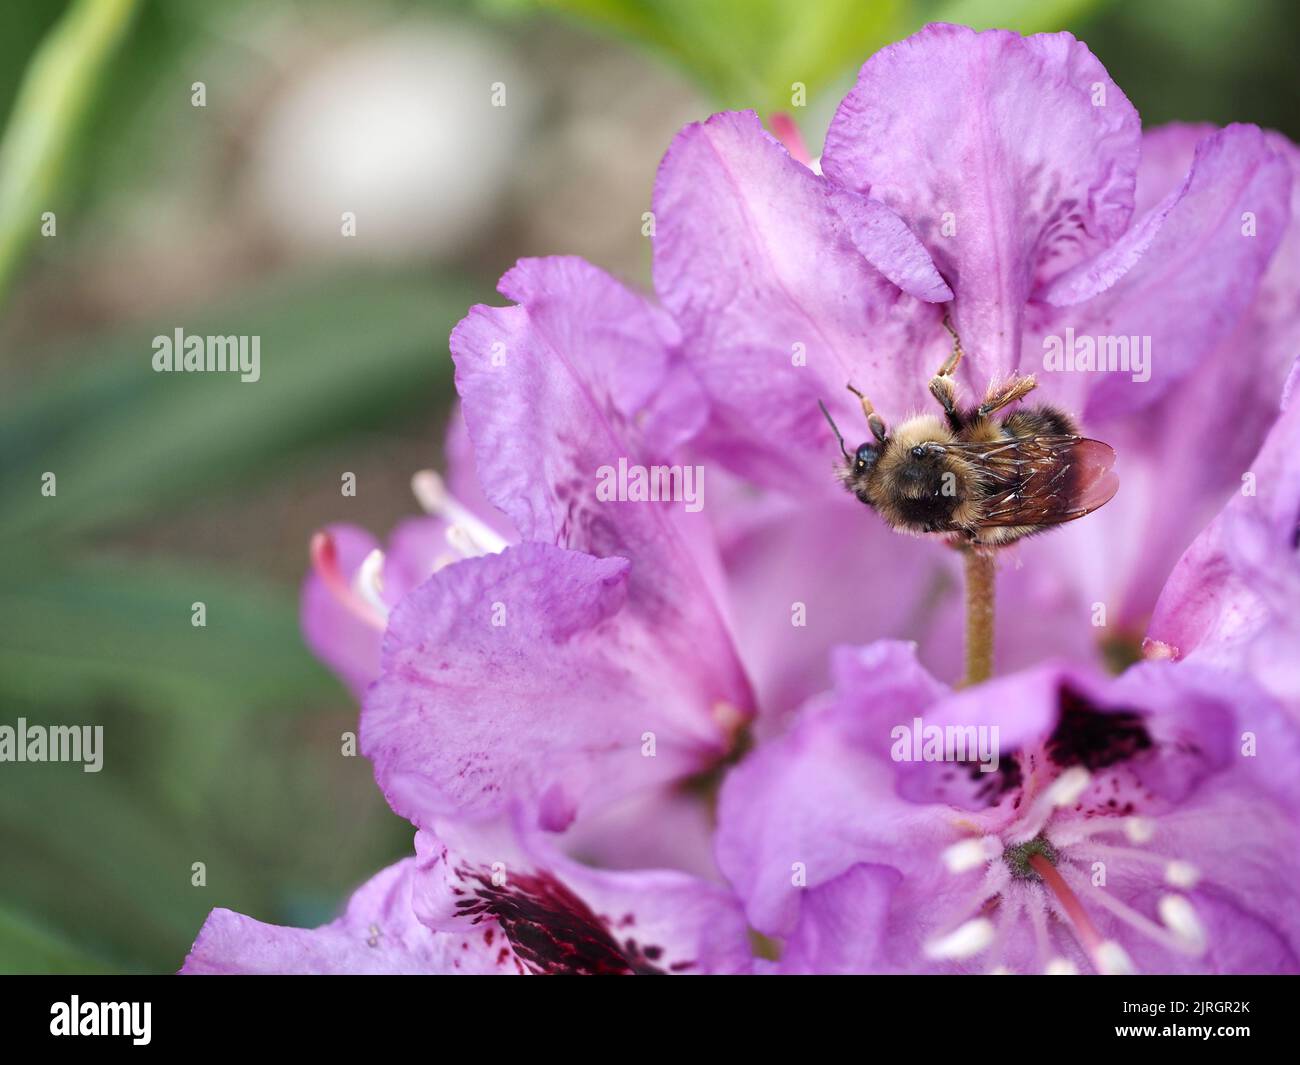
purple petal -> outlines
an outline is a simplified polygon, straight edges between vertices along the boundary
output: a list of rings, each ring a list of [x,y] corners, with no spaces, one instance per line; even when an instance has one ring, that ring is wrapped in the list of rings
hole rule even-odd
[[[191,975],[307,974],[316,975],[361,974],[447,974],[457,972],[515,971],[497,964],[495,950],[485,950],[478,933],[462,925],[458,933],[435,932],[418,921],[412,906],[412,887],[416,861],[408,858],[376,875],[353,895],[343,916],[326,925],[311,930],[265,924],[226,909],[214,909],[200,931],[180,972]]]
[[[722,793],[718,850],[720,865],[741,895],[756,929],[785,938],[788,971],[1043,971],[1050,963],[1100,969],[1104,963],[1090,942],[1113,941],[1144,971],[1294,971],[1300,964],[1300,919],[1296,918],[1300,784],[1284,768],[1300,756],[1300,730],[1275,702],[1244,677],[1169,662],[1143,664],[1114,682],[1059,667],[1043,668],[947,696],[924,677],[904,649],[882,645],[841,657],[835,695],[811,703],[789,735],[764,745],[732,774]],[[972,762],[931,761],[895,747],[895,727],[913,725],[920,717],[925,728],[996,727],[1004,744],[998,771],[982,779]],[[1016,873],[1024,845],[1037,840],[1076,898],[1070,911],[1060,890]],[[1165,905],[1183,908],[1177,925],[1165,925]],[[969,932],[956,948],[944,945],[958,928]],[[1107,880],[1096,882],[1099,861]]]
[[[671,647],[683,670],[744,716],[751,711],[751,695],[717,606],[722,581],[704,509],[707,468],[689,465],[666,449],[700,426],[705,399],[672,354],[677,332],[669,317],[583,260],[558,259],[524,260],[502,279],[501,292],[519,303],[507,308],[476,307],[451,335],[457,383],[486,496],[512,519],[523,539],[555,544],[601,557],[624,557],[633,563],[627,582],[628,612],[656,630],[656,640]],[[602,486],[614,487],[623,470],[678,469],[679,501],[653,501],[602,497]]]
[[[802,884],[811,889],[829,883],[860,863],[907,866],[892,841],[913,833],[918,852],[939,829],[921,807],[902,803],[892,793],[892,783],[879,756],[878,741],[887,743],[888,727],[863,742],[864,730],[853,714],[824,712],[805,715],[786,736],[765,743],[728,775],[719,798],[718,865],[745,902],[750,921],[759,932],[775,936],[788,935],[798,922]],[[863,671],[890,693],[888,705],[905,718],[934,699],[935,685],[916,664],[914,651],[902,644],[879,643],[861,651]]]
[[[1142,633],[1162,587],[1179,557],[1235,490],[1275,419],[1282,382],[1300,344],[1300,318],[1293,295],[1300,285],[1300,224],[1290,224],[1246,310],[1226,337],[1201,357],[1198,366],[1142,412],[1088,423],[1087,431],[1116,447],[1122,484],[1117,497],[1095,515],[1021,547],[1026,567],[1062,574],[1079,585],[1076,614],[1097,602],[1108,606],[1108,626],[1101,633],[1123,632],[1129,639]],[[1146,135],[1138,201],[1157,200],[1189,165],[1199,143],[1203,152],[1226,142],[1206,139],[1203,128],[1169,127]],[[1268,134],[1266,144],[1300,174],[1300,152],[1279,138]],[[1075,388],[1086,389],[1092,383],[1077,375],[1044,375],[1041,390],[1050,392],[1062,377],[1071,377]],[[1290,191],[1300,218],[1300,181]],[[1134,393],[1145,392],[1155,381],[1129,384]],[[1256,144],[1253,133],[1223,131]],[[1188,433],[1189,411],[1197,412],[1195,433]],[[1145,257],[1132,274],[1138,275],[1152,264]],[[1199,344],[1199,338],[1186,337],[1187,345]],[[1133,313],[1147,313],[1135,302]]]
[[[961,563],[958,554],[939,541],[901,536],[886,527],[877,515],[845,493],[794,500],[725,483],[715,488],[711,510],[722,546],[736,641],[754,683],[766,727],[827,686],[831,650],[838,645],[893,639],[916,640],[920,661],[937,677],[955,680],[962,671],[963,612]],[[1098,657],[1098,640],[1110,631],[1093,626],[1092,603],[1107,600],[1115,551],[1091,540],[1093,559],[1076,545],[1041,564],[1023,564],[1020,556],[1036,542],[1001,552],[997,576],[999,601],[1007,606],[996,614],[996,665],[1001,672],[1027,667],[1050,656],[1067,654],[1078,660]]]
[[[646,438],[635,422],[646,414],[674,371],[672,349],[678,333],[669,317],[601,271],[580,259],[554,257],[521,261],[501,279],[499,290],[517,305],[503,308],[476,306],[451,334],[451,349],[456,362],[456,382],[485,495],[513,520],[522,538],[587,549],[608,523],[594,507],[598,469],[621,458],[646,462],[666,458],[660,441]],[[702,397],[696,396],[695,425],[703,417]]]
[[[1274,692],[1300,706],[1300,675],[1296,668],[1295,648],[1300,645],[1300,628],[1295,619],[1295,605],[1300,599],[1300,568],[1296,548],[1300,524],[1300,407],[1293,398],[1250,467],[1248,481],[1180,559],[1157,603],[1149,632],[1150,638],[1166,645],[1178,657],[1248,670]]]
[[[588,865],[610,869],[677,869],[706,880],[720,881],[713,855],[713,815],[705,796],[696,788],[676,782],[670,785],[634,794],[595,811],[574,824],[558,841],[565,853]]]
[[[855,379],[886,412],[900,414],[924,393],[920,366],[942,356],[923,353],[926,339],[939,343],[938,314],[899,289],[898,284],[924,299],[944,299],[947,290],[917,239],[885,207],[829,183],[795,160],[762,128],[755,114],[722,113],[679,133],[661,165],[654,196],[656,226],[654,273],[657,292],[683,328],[686,354],[713,403],[709,436],[719,442],[712,452],[734,470],[765,484],[789,484],[800,458],[829,457],[835,449],[816,404],[820,397],[843,419],[862,417],[843,387]]]
[[[415,891],[415,910],[430,927],[458,930],[468,921],[493,924],[519,960],[519,971],[572,974],[730,973],[745,969],[750,959],[747,930],[739,902],[727,890],[675,871],[600,871],[569,860],[518,822],[508,817],[469,829],[442,824],[437,837],[423,831],[416,838],[421,867]]]
[[[883,948],[892,894],[900,879],[898,871],[890,867],[859,863],[832,880],[805,891],[798,922],[785,942],[778,971],[790,975],[850,975],[882,972],[886,967]]]
[[[1256,298],[1262,278],[1289,224],[1290,176],[1287,164],[1257,127],[1233,126],[1213,133],[1199,142],[1186,183],[1174,200],[1152,210],[1167,213],[1145,250],[1124,276],[1095,298],[1048,316],[1034,331],[1045,339],[1029,347],[1044,370],[1044,391],[1080,411],[1092,422],[1150,406],[1191,373],[1231,335]],[[1053,374],[1045,361],[1047,337],[1068,339],[1067,328],[1077,338],[1118,338],[1149,345],[1149,380],[1140,380],[1131,372]]]
[[[1038,288],[1032,298],[1058,306],[1068,306],[1086,300],[1110,287],[1138,261],[1148,248],[1173,207],[1185,194],[1197,145],[1215,131],[1215,127],[1207,125],[1173,124],[1143,131],[1138,171],[1133,225],[1116,242],[1093,257],[1077,264]]]
[[[1136,111],[1084,45],[1065,33],[1024,38],[1005,31],[974,32],[961,26],[933,25],[869,58],[836,114],[827,135],[822,167],[828,178],[889,205],[918,233],[955,293],[955,318],[979,380],[1001,377],[1019,368],[1023,309],[1036,283],[1059,273],[1115,241],[1128,228],[1141,137]]]
[[[300,599],[300,616],[304,639],[311,652],[323,662],[359,697],[378,674],[382,632],[352,611],[333,594],[318,574],[310,572],[304,581]],[[351,581],[368,554],[378,546],[371,534],[351,526],[335,525],[326,529],[334,542],[340,570],[346,580]]]
[[[377,778],[394,810],[426,826],[435,815],[487,818],[518,798],[538,810],[546,828],[562,829],[582,804],[596,808],[634,790],[699,772],[726,751],[735,720],[716,717],[715,706],[728,698],[708,659],[686,660],[627,611],[629,563],[620,558],[601,559],[541,544],[524,544],[448,567],[404,599],[392,612],[384,647],[383,676],[367,693],[362,718],[362,748],[375,764]]]

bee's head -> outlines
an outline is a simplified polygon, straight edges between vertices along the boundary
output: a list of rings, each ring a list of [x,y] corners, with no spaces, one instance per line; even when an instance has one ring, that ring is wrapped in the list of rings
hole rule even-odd
[[[846,454],[840,477],[846,488],[857,496],[863,502],[872,506],[869,489],[871,479],[885,445],[873,443],[861,443],[851,455]]]
[[[873,505],[869,483],[882,455],[890,446],[884,422],[860,393],[850,385],[850,389],[861,399],[875,442],[863,442],[851,454],[846,447],[843,437],[825,405],[819,401],[819,405],[831,428],[839,445],[844,461],[839,470],[839,476],[845,487],[866,504]]]
[[[854,476],[866,475],[874,467],[880,456],[880,445],[871,443],[862,443],[857,448],[853,456],[849,461],[849,465]]]

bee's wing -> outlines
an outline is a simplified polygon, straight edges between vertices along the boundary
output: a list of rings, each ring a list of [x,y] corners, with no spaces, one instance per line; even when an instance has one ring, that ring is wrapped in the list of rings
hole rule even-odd
[[[981,526],[1053,525],[1070,521],[1094,511],[1110,500],[1118,489],[1118,477],[1113,469],[1115,454],[1109,444],[1075,436],[1034,436],[990,442],[973,442],[951,445],[977,466],[986,490],[986,505],[980,521]]]

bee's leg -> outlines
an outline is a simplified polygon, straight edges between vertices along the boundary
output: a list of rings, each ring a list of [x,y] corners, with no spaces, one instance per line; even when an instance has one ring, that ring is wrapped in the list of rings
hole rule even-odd
[[[954,343],[952,352],[929,382],[929,390],[943,408],[947,422],[954,431],[960,431],[964,424],[964,419],[956,407],[956,396],[955,385],[952,376],[964,354],[960,339],[953,325],[949,314],[945,313],[943,320],[944,327],[952,336]]]
[[[1023,398],[1036,387],[1036,378],[1032,375],[1013,377],[999,385],[992,385],[976,412],[978,416],[984,417],[1002,408]]]
[[[963,427],[965,421],[955,405],[955,386],[951,377],[943,374],[938,374],[929,381],[929,390],[943,408],[949,426],[955,431],[960,431]]]
[[[949,314],[945,312],[942,323],[944,327],[952,337],[954,344],[952,352],[937,372],[936,377],[949,377],[954,373],[964,354],[960,338],[953,325]]]
[[[850,383],[847,386],[848,390],[858,397],[870,429],[873,435],[879,442],[884,443],[887,436],[885,424],[879,414],[875,412],[874,407],[866,396]]]

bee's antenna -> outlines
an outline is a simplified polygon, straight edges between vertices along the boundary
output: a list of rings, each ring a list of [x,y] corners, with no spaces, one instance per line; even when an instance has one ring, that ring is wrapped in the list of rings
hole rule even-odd
[[[842,453],[847,460],[851,458],[845,446],[844,440],[824,402],[819,399],[818,404],[835,435]]]

